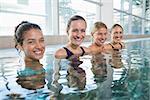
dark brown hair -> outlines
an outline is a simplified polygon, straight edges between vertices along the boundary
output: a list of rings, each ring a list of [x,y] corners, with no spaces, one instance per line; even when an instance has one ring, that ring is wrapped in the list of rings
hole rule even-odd
[[[124,31],[122,26],[119,24],[114,24],[111,29],[110,32],[112,32],[112,31],[115,27],[119,27],[123,30],[121,31]]]
[[[70,27],[72,21],[81,20],[85,21],[86,25],[87,24],[85,19],[81,16],[77,15],[74,15],[74,16],[70,18],[67,24],[67,26],[66,30],[68,34],[68,30],[70,29]]]
[[[19,43],[21,46],[23,43],[24,38],[24,34],[28,31],[32,29],[37,29],[41,30],[41,29],[37,24],[31,23],[27,21],[23,21],[15,27],[15,32],[14,36],[15,44],[15,49]]]

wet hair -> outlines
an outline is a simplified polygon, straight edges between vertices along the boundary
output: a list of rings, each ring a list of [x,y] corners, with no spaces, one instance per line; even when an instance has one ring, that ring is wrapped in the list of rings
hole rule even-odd
[[[112,32],[112,31],[115,27],[119,27],[123,30],[121,31],[124,31],[122,26],[119,24],[114,24],[111,29],[110,32]]]
[[[79,20],[83,20],[86,24],[87,25],[86,21],[83,17],[78,15],[74,15],[74,16],[70,18],[67,24],[66,32],[68,33],[68,31],[70,28],[71,22],[74,21]]]
[[[106,23],[105,25],[103,22],[95,22],[91,32],[92,36],[93,34],[94,33],[101,28],[106,28],[107,29]]]
[[[21,45],[23,44],[24,36],[25,33],[26,35],[26,32],[32,29],[37,29],[41,30],[41,29],[37,24],[31,23],[27,21],[23,21],[15,27],[15,32],[14,37],[15,43],[15,47],[16,49],[18,44]]]

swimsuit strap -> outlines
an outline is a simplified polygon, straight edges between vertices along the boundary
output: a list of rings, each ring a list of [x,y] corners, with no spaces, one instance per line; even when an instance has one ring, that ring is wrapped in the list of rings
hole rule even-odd
[[[110,43],[109,44],[112,48],[113,50],[118,51],[119,51],[119,49],[115,49],[113,45]]]
[[[81,57],[82,56],[85,54],[85,49],[84,51],[83,47],[80,47],[82,51]]]
[[[73,55],[74,55],[68,48],[64,47],[63,47],[66,51],[67,52],[67,56],[66,59],[67,59]],[[81,57],[82,56],[85,54],[85,49],[84,51],[83,47],[80,47],[82,51]]]
[[[119,41],[119,46],[120,44],[122,50],[123,46]]]
[[[110,42],[109,45],[113,48],[111,49],[116,49],[114,47]]]
[[[74,55],[68,48],[64,47],[63,47],[66,51],[67,52],[67,56],[66,59],[67,59],[73,55]]]

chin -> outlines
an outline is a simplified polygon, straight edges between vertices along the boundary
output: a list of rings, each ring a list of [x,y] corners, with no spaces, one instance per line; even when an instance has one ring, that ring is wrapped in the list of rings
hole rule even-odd
[[[97,45],[100,46],[104,43],[98,42]]]
[[[113,42],[113,43],[117,43],[120,42],[116,40],[114,41]]]
[[[79,45],[77,46],[81,45],[82,42],[77,42],[75,43],[73,44],[75,45]]]
[[[43,56],[39,56],[41,57],[36,57],[33,59],[39,60],[43,58]]]

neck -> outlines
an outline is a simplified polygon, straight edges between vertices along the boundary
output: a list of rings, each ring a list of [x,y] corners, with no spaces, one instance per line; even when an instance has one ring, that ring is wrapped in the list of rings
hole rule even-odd
[[[113,41],[112,40],[112,44],[117,44],[117,42]]]
[[[78,45],[75,45],[71,43],[69,44],[72,49],[77,49]]]
[[[93,44],[99,47],[103,45],[101,44],[97,44],[96,42]]]

